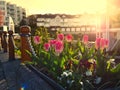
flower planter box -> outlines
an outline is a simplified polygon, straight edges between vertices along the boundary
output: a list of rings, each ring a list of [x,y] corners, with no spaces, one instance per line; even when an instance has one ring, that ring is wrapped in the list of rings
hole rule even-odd
[[[38,70],[32,65],[25,65],[30,69],[36,74],[44,80],[49,84],[56,90],[65,90],[62,86],[57,83],[49,77]]]
[[[50,37],[49,34],[45,28],[41,28],[37,30],[36,34],[33,38],[33,45],[36,55],[33,55],[35,54],[31,52],[31,53],[28,52],[33,62],[32,62],[35,66],[35,67],[31,65],[27,66],[30,68],[37,74],[53,86],[58,86],[58,88],[55,87],[55,89],[59,90],[59,88],[64,89],[71,90],[81,90],[79,89],[86,90],[104,90],[110,88],[119,87],[120,85],[120,76],[119,78],[120,70],[120,64],[115,64],[114,59],[114,58],[107,53],[106,50],[108,46],[108,42],[110,42],[105,38],[96,38],[94,45],[89,42],[88,39],[88,35],[84,35],[82,40],[77,40],[75,43],[71,34],[65,35],[61,33],[56,33],[55,37]],[[56,84],[53,80],[49,79],[51,80],[48,79],[52,77],[48,77],[42,73],[41,72],[45,70],[46,71],[45,67],[46,69],[47,67],[48,72],[52,73],[54,79],[55,78],[58,80],[55,82],[59,82],[60,83],[56,85],[54,84]],[[59,87],[59,84],[62,85],[65,88],[61,88],[61,86]],[[44,67],[40,68],[42,67],[39,68],[39,65]],[[44,70],[40,70],[44,68]],[[37,63],[38,67],[36,65]]]

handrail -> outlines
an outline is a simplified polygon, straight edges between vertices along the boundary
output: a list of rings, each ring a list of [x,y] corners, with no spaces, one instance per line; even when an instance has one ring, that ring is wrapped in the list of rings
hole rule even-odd
[[[3,44],[4,52],[6,53],[8,51],[7,48],[7,32],[5,31],[3,31]]]
[[[21,49],[21,60],[22,62],[27,61],[31,61],[31,57],[29,55],[26,51],[30,51],[29,52],[33,54],[31,55],[36,55],[31,43],[30,34],[31,28],[30,27],[25,25],[26,26],[21,26],[20,29],[21,43],[20,41],[21,46],[20,51]],[[15,60],[15,48],[16,48],[13,36],[13,32],[14,31],[10,30],[8,32],[9,36],[8,34],[8,39],[7,38],[7,32],[5,31],[0,31],[1,45],[2,49],[3,47],[3,51],[4,53],[8,52],[9,54],[9,60]],[[7,41],[7,39],[8,40],[8,44]],[[8,51],[9,49],[9,53]]]
[[[1,44],[1,48],[3,48],[3,31],[0,31],[0,35],[1,41],[0,40]]]
[[[15,60],[15,49],[14,51],[15,47],[13,36],[13,31],[11,30],[8,31],[9,35],[8,41],[9,45],[8,43],[9,49],[9,60]]]

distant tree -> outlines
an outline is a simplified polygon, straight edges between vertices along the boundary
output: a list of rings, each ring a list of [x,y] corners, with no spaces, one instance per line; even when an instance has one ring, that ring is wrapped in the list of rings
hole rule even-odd
[[[28,24],[31,28],[31,33],[34,34],[36,29],[37,29],[37,23],[36,19],[37,19],[36,15],[32,15],[27,17],[28,23]]]
[[[23,18],[20,22],[19,26],[28,25],[28,21],[26,17],[23,17]]]
[[[31,28],[37,27],[36,20],[36,15],[32,15],[27,17],[29,26],[33,27]]]

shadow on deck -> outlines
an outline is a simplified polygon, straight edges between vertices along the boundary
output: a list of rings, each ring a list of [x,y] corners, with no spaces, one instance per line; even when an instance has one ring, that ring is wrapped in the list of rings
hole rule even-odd
[[[51,86],[41,78],[39,77],[33,72],[23,64],[22,64],[20,60],[13,60],[9,61],[8,58],[8,53],[3,53],[1,50],[0,52],[0,90],[21,90],[23,88],[26,90],[54,90],[52,86]]]

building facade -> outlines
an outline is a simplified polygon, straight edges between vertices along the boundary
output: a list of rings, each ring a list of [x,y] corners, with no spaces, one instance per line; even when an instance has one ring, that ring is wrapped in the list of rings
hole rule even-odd
[[[72,26],[76,27],[76,26],[91,25],[96,25],[96,21],[99,19],[94,15],[87,14],[79,15],[74,15],[60,14],[42,14],[44,15],[40,14],[35,16],[38,18],[36,18],[37,24],[37,26],[46,26],[44,27],[57,26],[68,27]]]
[[[13,20],[15,25],[18,25],[19,23],[23,18],[24,17],[26,17],[26,10],[24,8],[20,7],[15,4],[12,4],[4,0],[0,0],[0,9],[2,12],[4,17],[3,20],[3,25],[7,25],[8,27],[9,21],[9,17],[12,17]]]

